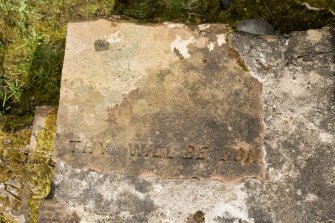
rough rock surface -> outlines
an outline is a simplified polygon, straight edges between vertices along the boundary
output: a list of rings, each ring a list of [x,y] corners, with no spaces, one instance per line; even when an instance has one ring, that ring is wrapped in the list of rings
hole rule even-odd
[[[239,22],[236,28],[239,31],[241,31],[253,34],[264,35],[275,35],[274,27],[266,21],[258,19],[252,19],[248,20],[243,20]]]
[[[57,165],[54,181],[55,189],[54,198],[44,201],[41,207],[40,222],[229,222],[309,222],[334,220],[335,173],[334,160],[335,133],[334,96],[334,44],[332,30],[326,29],[297,32],[285,37],[263,37],[240,33],[234,34],[228,41],[224,25],[202,25],[198,27],[188,27],[181,24],[141,25],[124,22],[99,20],[92,22],[70,24],[68,34],[57,128],[58,137],[55,158]],[[142,142],[151,135],[154,147],[171,140],[176,144],[191,140],[197,145],[208,146],[204,138],[215,145],[209,153],[193,153],[191,161],[182,168],[178,168],[184,161],[172,162],[178,155],[161,154],[160,161],[155,163],[154,154],[148,153],[147,147],[128,151],[130,155],[119,164],[109,156],[123,157],[123,139]],[[210,157],[212,163],[218,162],[209,154],[229,147],[234,151],[224,155],[228,171],[212,177],[219,169],[203,159]],[[248,148],[246,151],[260,151],[262,156],[246,153],[239,148]],[[220,145],[220,140],[215,135],[222,135],[226,145]],[[251,166],[247,160],[256,157],[257,162]],[[205,116],[213,117],[212,122],[206,122]],[[191,166],[190,171],[183,173],[183,169]],[[239,108],[244,117],[237,116]],[[236,123],[229,126],[229,119]],[[186,116],[187,107],[192,108]],[[177,172],[171,172],[173,165]],[[201,134],[192,134],[204,130]],[[190,149],[194,152],[203,150]]]
[[[265,128],[264,141],[266,173],[266,179],[262,181],[246,181],[249,215],[257,222],[333,222],[335,218],[335,148],[335,98],[334,73],[335,45],[333,29],[324,28],[320,30],[312,30],[301,32],[295,32],[285,37],[264,38],[245,34],[237,34],[232,37],[232,43],[239,53],[249,69],[251,74],[261,82],[263,86],[264,118]]]

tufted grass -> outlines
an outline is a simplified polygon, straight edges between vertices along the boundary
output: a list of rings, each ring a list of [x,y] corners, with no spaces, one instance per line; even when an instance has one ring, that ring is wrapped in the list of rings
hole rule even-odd
[[[64,53],[66,25],[68,21],[74,21],[109,16],[114,6],[114,0],[36,0],[32,1],[26,0],[0,0],[0,115],[3,116],[9,114],[20,116],[32,113],[36,105],[44,105],[42,104],[55,105],[58,103],[58,99],[60,84],[60,77]]]

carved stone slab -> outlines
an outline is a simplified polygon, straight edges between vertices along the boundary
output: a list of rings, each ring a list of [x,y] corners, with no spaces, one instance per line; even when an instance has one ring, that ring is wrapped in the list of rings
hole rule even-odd
[[[143,25],[127,22],[99,20],[91,22],[69,24],[62,80],[62,84],[57,126],[58,130],[56,157],[75,168],[86,167],[103,173],[120,173],[131,176],[155,176],[161,178],[197,178],[227,180],[262,176],[263,159],[262,142],[262,115],[261,84],[247,73],[236,51],[226,43],[226,29],[225,25],[197,26],[192,27],[179,24]]]

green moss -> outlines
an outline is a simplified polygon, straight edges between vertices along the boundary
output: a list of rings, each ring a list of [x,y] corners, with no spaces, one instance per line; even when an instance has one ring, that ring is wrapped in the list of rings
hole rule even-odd
[[[17,223],[13,220],[8,216],[4,213],[0,213],[0,222],[5,223]]]
[[[324,8],[322,9],[329,10],[335,10],[335,1],[333,0],[308,0],[302,1],[304,0],[299,0],[300,3],[305,3],[303,2],[309,3],[311,7]]]
[[[12,134],[22,129],[26,128],[31,125],[33,118],[34,117],[30,114],[26,114],[28,115],[20,116],[12,115],[0,116],[0,131],[4,132],[8,134]]]
[[[328,25],[335,25],[335,16],[331,14],[329,10],[335,10],[335,0],[308,0],[304,1],[298,0],[288,0],[284,1],[270,0],[235,0],[227,10],[222,10],[219,3],[221,1],[203,0],[194,1],[190,0],[164,0],[160,1],[150,0],[130,0],[125,3],[117,2],[116,11],[125,15],[141,19],[145,21],[158,22],[169,20],[190,23],[199,23],[212,22],[227,23],[234,27],[240,21],[244,19],[251,19],[258,18],[263,19],[273,24],[278,32],[285,33],[295,30],[304,30],[312,28],[319,28]],[[309,3],[311,6],[323,9],[319,11],[311,11],[301,4],[305,2]]]
[[[217,16],[220,11],[220,1],[216,0],[163,0],[159,1],[155,0],[131,0],[127,1],[118,1],[116,7],[115,12],[140,19],[144,21],[156,22],[171,21],[175,21],[187,23],[198,23],[205,22],[218,21]]]
[[[4,196],[0,195],[0,201],[2,209],[0,209],[0,213],[5,213],[5,209],[8,207],[12,210],[18,210],[21,204],[20,197],[21,197],[26,178],[27,172],[29,177],[30,199],[29,197],[30,218],[31,218],[29,222],[37,222],[37,216],[40,200],[46,196],[49,192],[53,166],[52,157],[56,128],[56,109],[51,110],[46,118],[46,123],[45,128],[40,131],[37,137],[37,141],[36,148],[31,152],[25,147],[30,143],[31,129],[27,128],[14,132],[7,132],[0,131],[0,169],[4,171],[0,172],[0,183],[11,184],[14,180],[18,189],[17,194],[18,199],[12,199],[8,196]],[[8,220],[4,221],[6,215],[0,215],[0,222],[11,222]],[[7,215],[6,219],[9,219]]]
[[[319,28],[326,25],[335,25],[335,16],[331,14],[329,10],[335,10],[335,0],[305,0],[312,6],[322,8],[320,11],[311,11],[301,4],[306,1],[290,0],[281,1],[273,0],[234,0],[234,3],[226,10],[221,9],[219,0],[164,0],[160,1],[154,0],[130,0],[128,1],[120,1],[116,6],[116,12],[146,21],[156,22],[160,22],[168,20],[173,21],[177,21],[189,23],[200,23],[211,22],[228,23],[234,27],[241,20],[258,18],[263,19],[273,24],[278,31],[285,33],[295,30],[304,30],[312,28]]]
[[[17,188],[15,197],[7,193],[1,193],[0,196],[0,213],[5,213],[6,208],[10,208],[12,210],[18,210],[21,204],[20,201],[20,197],[21,195],[25,177],[25,168],[28,158],[28,152],[26,147],[29,143],[31,134],[31,130],[27,128],[14,132],[8,133],[0,131],[0,182],[5,185],[7,185],[12,188],[12,185]],[[9,219],[4,214],[0,215],[0,222],[11,222],[4,219]]]
[[[53,168],[52,154],[54,149],[54,143],[56,131],[56,122],[57,110],[53,109],[46,118],[46,123],[45,128],[40,131],[37,137],[37,142],[36,147],[29,155],[29,161],[27,167],[29,178],[29,183],[30,193],[29,204],[30,222],[37,222],[38,216],[38,210],[40,203],[41,199],[47,196],[50,190]]]
[[[328,10],[316,11],[310,11],[304,6],[302,6],[300,1],[292,0],[281,1],[273,0],[266,0],[268,1],[258,0],[249,1],[241,0],[235,0],[229,9],[224,11],[220,12],[219,19],[221,21],[226,21],[234,27],[241,19],[248,19],[259,18],[265,20],[274,25],[275,29],[282,33],[285,33],[297,30],[305,30],[315,28],[319,28],[328,25],[335,25],[335,17]],[[320,1],[319,7],[320,4],[327,1]]]

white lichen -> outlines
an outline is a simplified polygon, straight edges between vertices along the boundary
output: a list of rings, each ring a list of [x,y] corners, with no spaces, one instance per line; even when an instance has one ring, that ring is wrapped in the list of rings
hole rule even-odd
[[[214,44],[215,43],[211,42],[207,45],[207,48],[210,50],[208,51],[213,51],[214,49]]]
[[[121,32],[117,31],[113,33],[107,38],[107,42],[111,44],[116,43],[118,43],[122,41],[121,36],[120,38],[120,33]]]
[[[248,196],[244,189],[244,184],[240,184],[233,187],[229,194],[227,192],[227,198],[223,201],[219,203],[216,204],[213,211],[216,216],[219,217],[226,219],[236,219],[233,221],[237,223],[241,220],[250,223],[254,223],[254,219],[249,217],[247,205],[247,200]]]
[[[178,28],[186,28],[185,24],[179,23],[164,22],[163,24],[169,29]]]
[[[219,46],[223,46],[221,45],[226,44],[226,38],[225,34],[218,34],[217,36],[216,34],[217,40],[218,47]]]
[[[307,33],[307,38],[306,36],[307,40],[308,40],[313,43],[317,43],[321,41],[322,37],[323,36],[322,31],[318,30],[308,30]]]
[[[319,136],[322,142],[329,143],[334,143],[334,137],[333,135],[326,132],[321,132],[320,131]]]
[[[187,46],[192,43],[194,43],[194,37],[191,37],[187,40],[182,40],[180,36],[176,36],[176,38],[170,45],[171,51],[174,52],[176,50],[180,53],[183,58],[190,58],[191,55],[189,54]]]
[[[200,24],[199,26],[198,24],[198,29],[201,31],[208,29],[210,26],[209,24]]]
[[[310,193],[308,193],[305,198],[306,201],[310,202],[317,201],[318,200],[318,196],[314,194]]]

